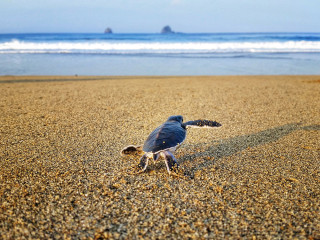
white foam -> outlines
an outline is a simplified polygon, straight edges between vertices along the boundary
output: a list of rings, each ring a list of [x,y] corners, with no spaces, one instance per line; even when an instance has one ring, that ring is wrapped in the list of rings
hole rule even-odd
[[[298,52],[320,52],[320,42],[314,41],[297,41],[275,42],[211,42],[153,42],[139,43],[131,42],[117,43],[97,41],[98,42],[26,42],[15,40],[13,40],[8,42],[0,43],[0,53],[116,53],[120,54],[141,53],[225,53],[246,52],[251,53]]]

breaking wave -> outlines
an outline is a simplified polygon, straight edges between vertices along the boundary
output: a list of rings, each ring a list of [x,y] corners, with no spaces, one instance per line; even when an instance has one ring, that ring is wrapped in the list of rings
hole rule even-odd
[[[320,53],[320,41],[299,41],[249,42],[143,42],[121,42],[123,43],[115,42],[98,41],[78,42],[65,41],[57,42],[29,42],[18,40],[13,40],[0,43],[0,54],[49,54],[47,53],[56,54],[177,54],[200,53],[283,53],[311,53],[313,52]]]

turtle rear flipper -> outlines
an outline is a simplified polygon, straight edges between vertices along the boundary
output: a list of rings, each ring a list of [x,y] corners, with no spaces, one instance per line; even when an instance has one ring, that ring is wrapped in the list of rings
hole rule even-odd
[[[149,158],[147,154],[145,154],[141,157],[140,162],[139,164],[138,167],[139,168],[142,170],[139,172],[144,172],[146,169],[148,165]]]
[[[121,155],[125,155],[138,153],[142,152],[142,145],[130,145],[121,150]]]
[[[177,170],[178,170],[179,165],[174,156],[170,151],[165,151],[161,153],[164,155],[166,167],[169,174],[169,175],[180,178],[187,180],[189,180],[186,176],[182,175],[179,174]]]
[[[178,168],[179,164],[177,163],[176,159],[173,154],[169,151],[166,151],[162,152],[162,154],[163,158],[164,156],[166,166],[167,168],[168,173],[170,174],[171,172],[174,168]]]
[[[215,121],[205,120],[195,120],[193,121],[189,121],[182,124],[184,127],[189,128],[187,127],[200,128],[207,128],[218,127],[222,126],[221,124]]]

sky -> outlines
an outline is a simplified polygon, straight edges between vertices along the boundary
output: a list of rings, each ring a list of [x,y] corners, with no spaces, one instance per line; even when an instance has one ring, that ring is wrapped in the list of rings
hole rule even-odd
[[[41,33],[62,32],[95,33],[103,32],[105,28],[110,27],[116,33],[158,33],[166,25],[170,25],[173,30],[178,32],[193,33],[238,32],[320,32],[320,0],[0,0],[0,33]]]

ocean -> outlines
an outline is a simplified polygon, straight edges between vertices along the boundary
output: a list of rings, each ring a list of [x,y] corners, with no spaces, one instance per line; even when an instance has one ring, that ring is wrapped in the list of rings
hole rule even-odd
[[[167,34],[99,34],[52,33],[48,34],[0,34],[0,75],[290,75],[294,74],[303,75],[315,75],[320,74],[320,33],[237,33],[187,34],[183,33]]]

